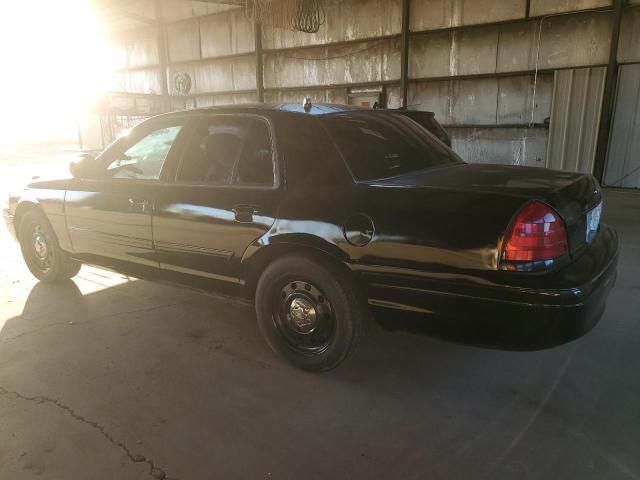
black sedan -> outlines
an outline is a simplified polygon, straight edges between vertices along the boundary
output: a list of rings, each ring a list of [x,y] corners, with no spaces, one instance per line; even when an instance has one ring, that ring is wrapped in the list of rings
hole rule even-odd
[[[337,366],[351,353],[361,337],[373,307],[409,314],[439,314],[439,318],[498,319],[510,325],[528,325],[544,331],[564,331],[569,339],[582,335],[599,320],[616,274],[618,243],[616,231],[600,222],[603,197],[593,176],[525,167],[466,164],[450,148],[401,112],[362,110],[331,105],[315,106],[308,112],[296,105],[256,105],[194,110],[163,115],[145,121],[94,158],[86,156],[70,166],[73,178],[36,182],[10,196],[4,219],[19,241],[29,270],[42,282],[73,278],[84,262],[143,278],[171,281],[255,298],[258,323],[269,345],[296,366],[310,370],[326,370]]]

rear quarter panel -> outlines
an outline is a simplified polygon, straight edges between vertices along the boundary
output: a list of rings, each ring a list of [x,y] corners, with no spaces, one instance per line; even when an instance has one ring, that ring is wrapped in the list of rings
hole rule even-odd
[[[424,271],[495,270],[498,260],[501,239],[513,214],[524,201],[520,198],[477,192],[462,192],[433,188],[363,187],[360,195],[358,209],[370,216],[375,224],[375,234],[370,244],[354,252],[358,263],[365,265],[376,265]]]

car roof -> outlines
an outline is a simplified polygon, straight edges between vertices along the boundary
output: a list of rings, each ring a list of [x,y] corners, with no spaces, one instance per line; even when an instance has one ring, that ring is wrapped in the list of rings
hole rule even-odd
[[[324,103],[318,104],[312,104],[310,112],[305,111],[304,106],[300,103],[255,103],[251,104],[220,105],[218,106],[206,107],[194,109],[194,111],[206,112],[217,111],[245,111],[249,110],[264,111],[274,111],[315,115],[324,115],[354,111],[371,111],[371,109],[351,105],[331,104]]]
[[[406,112],[425,113],[429,114],[430,112],[405,110],[401,109],[383,109],[375,110],[363,107],[351,105],[322,103],[317,104],[313,104],[309,112],[305,111],[304,106],[300,103],[279,103],[275,104],[265,103],[254,103],[252,104],[243,104],[223,105],[191,109],[186,111],[173,112],[163,115],[168,116],[187,113],[196,115],[199,113],[224,112],[246,112],[250,111],[261,112],[282,112],[305,115],[322,116],[350,112],[394,112],[401,113]]]

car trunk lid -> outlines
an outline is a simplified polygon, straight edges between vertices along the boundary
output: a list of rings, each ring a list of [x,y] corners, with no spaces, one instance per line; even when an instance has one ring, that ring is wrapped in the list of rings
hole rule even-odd
[[[369,182],[375,185],[385,187],[442,189],[457,191],[466,191],[521,198],[521,206],[532,200],[544,201],[558,212],[566,224],[570,251],[573,255],[587,244],[587,215],[602,202],[600,187],[593,176],[579,173],[556,171],[543,168],[479,164],[456,164],[439,168],[429,169],[403,176]]]

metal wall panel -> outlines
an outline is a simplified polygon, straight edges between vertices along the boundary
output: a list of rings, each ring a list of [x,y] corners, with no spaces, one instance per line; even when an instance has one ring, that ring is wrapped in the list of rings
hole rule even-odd
[[[538,43],[539,21],[525,21],[514,24],[492,25],[457,31],[432,32],[414,36],[410,39],[409,64],[409,78],[436,78],[449,76],[514,72],[535,69],[537,60],[540,69],[551,69],[594,66],[608,64],[612,23],[610,13],[584,13],[580,15],[571,15],[547,18],[544,22],[540,36],[539,55],[538,59]],[[625,21],[632,26],[626,29],[631,49],[636,42],[631,14],[627,14],[631,20]]]
[[[172,62],[179,62],[183,61],[196,60],[200,58],[200,40],[199,25],[197,20],[190,20],[181,22],[168,24],[167,30],[169,51],[169,57]]]
[[[533,16],[554,14],[602,7],[611,6],[611,0],[532,0],[531,5],[531,10],[530,14]]]
[[[640,64],[621,65],[618,83],[616,104],[604,180],[604,184],[609,186],[633,188],[640,188]]]
[[[155,65],[159,65],[158,42],[158,33],[156,29],[152,28],[143,28],[143,29],[127,31],[113,39],[113,56],[114,68],[122,69],[127,68],[138,68]]]
[[[452,139],[453,148],[465,161],[473,163],[495,163],[509,165],[533,166],[538,167],[544,166],[547,135],[547,130],[543,128],[464,128],[459,127],[447,129]]]
[[[538,75],[535,103],[535,110],[532,116],[534,79],[532,75],[498,78],[474,78],[470,79],[421,82],[412,82],[409,86],[409,108],[416,110],[433,111],[440,122],[446,125],[528,125],[533,117],[533,123],[540,124],[550,115],[553,81],[553,76],[545,73]]]
[[[307,97],[311,98],[312,103],[336,103],[347,104],[347,88],[338,88],[336,89],[290,90],[265,92],[265,101],[273,103],[302,103],[303,99]]]
[[[266,88],[329,86],[347,83],[381,82],[400,79],[400,51],[398,38],[371,42],[363,45],[341,45],[321,47],[303,50],[293,53],[287,51],[274,53],[268,53],[264,55],[264,80]]]
[[[527,0],[411,0],[411,31],[427,30],[467,25],[472,25],[525,18]]]
[[[245,14],[244,8],[239,10],[234,10],[200,19],[200,30],[202,55],[204,58],[251,52],[254,51],[254,27]]]
[[[543,24],[540,47],[540,68],[550,69],[602,65],[608,64],[612,31],[612,13],[585,13],[580,15],[567,15],[548,18]]]
[[[266,25],[263,28],[263,45],[265,49],[273,49],[290,48],[308,45],[320,45],[337,42],[364,39],[400,33],[401,29],[401,0],[325,0],[323,4],[326,14],[326,20],[317,33],[313,34],[292,31],[285,28],[272,28]]]
[[[606,71],[606,67],[590,68],[556,71],[555,74],[546,167],[554,169],[586,173],[593,173],[594,164]]]
[[[190,75],[192,82],[191,94],[196,95],[217,92],[228,92],[255,89],[255,63],[252,56],[242,56],[244,57],[211,59],[206,61],[195,63],[173,64],[168,67],[168,77],[171,82],[177,72],[185,72]],[[173,91],[173,84],[169,85],[173,95],[178,93]]]
[[[112,90],[116,92],[124,92],[148,94],[161,94],[161,73],[159,68],[148,68],[146,69],[134,70],[118,72],[113,75]]]
[[[620,33],[618,56],[618,62],[625,63],[636,62],[640,61],[640,8],[629,8],[624,11],[623,16]],[[640,4],[640,0],[638,0],[638,4]]]

